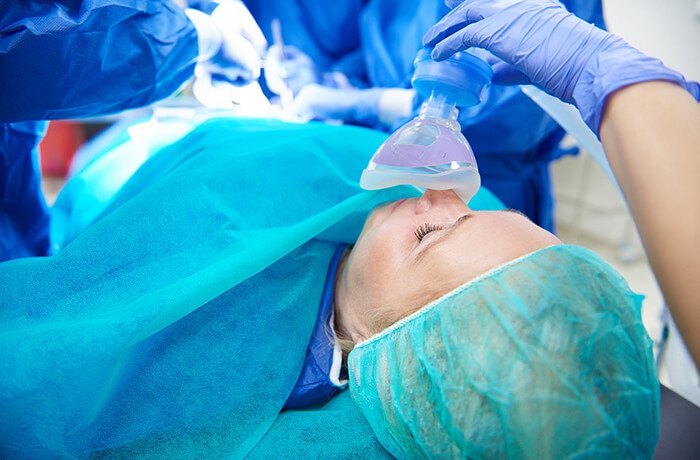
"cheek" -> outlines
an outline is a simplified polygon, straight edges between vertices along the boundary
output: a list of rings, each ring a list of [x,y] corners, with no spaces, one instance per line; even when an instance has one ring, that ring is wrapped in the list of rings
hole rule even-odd
[[[373,233],[372,249],[377,252],[381,252],[384,257],[397,262],[405,257],[415,246],[417,242],[414,235],[414,227],[408,222],[395,220],[397,221],[387,221],[377,226]]]
[[[388,209],[380,209],[373,212],[368,218],[358,239],[357,245],[363,249],[363,252],[372,252],[377,258],[381,255],[387,255],[395,252],[407,250],[409,245],[415,240],[412,224],[406,219],[393,218],[394,216],[387,216],[385,211],[391,211]]]
[[[358,241],[354,250],[356,257],[356,268],[362,272],[357,274],[362,280],[362,285],[378,295],[389,287],[394,279],[400,276],[403,259],[409,250],[412,236],[404,227],[387,224],[381,224],[364,232]]]
[[[370,213],[365,222],[362,233],[363,233],[375,227],[380,224],[386,219],[389,214],[390,210],[390,206],[387,205],[376,208]]]

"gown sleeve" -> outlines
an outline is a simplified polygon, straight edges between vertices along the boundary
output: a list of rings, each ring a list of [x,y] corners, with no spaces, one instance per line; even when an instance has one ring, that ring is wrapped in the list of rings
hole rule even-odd
[[[52,2],[30,0],[22,2],[4,2],[0,9],[0,101],[0,121],[14,122],[25,120],[62,119],[105,114],[148,104],[171,94],[192,76],[198,52],[197,31],[179,6],[168,0],[65,0]]]

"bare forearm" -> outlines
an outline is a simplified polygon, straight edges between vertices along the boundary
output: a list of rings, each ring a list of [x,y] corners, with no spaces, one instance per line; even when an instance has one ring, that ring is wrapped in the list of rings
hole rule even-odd
[[[700,367],[700,105],[684,90],[675,84],[663,82],[649,82],[624,88],[609,97],[601,126],[601,136],[609,161],[628,202],[653,269],[669,306],[696,364]]]

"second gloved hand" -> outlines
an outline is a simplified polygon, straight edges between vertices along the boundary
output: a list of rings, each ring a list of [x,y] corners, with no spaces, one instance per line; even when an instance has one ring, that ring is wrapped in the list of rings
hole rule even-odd
[[[412,113],[415,90],[411,89],[399,88],[340,89],[314,84],[303,87],[291,105],[291,110],[302,118],[322,120],[336,120],[378,129],[389,128],[409,117]]]
[[[209,16],[197,10],[189,9],[185,11],[197,30],[199,41],[200,54],[199,58],[200,64],[215,80],[222,80],[238,85],[244,85],[259,78],[262,64],[262,57],[267,46],[265,38],[256,22],[244,4],[239,0],[222,0]]]
[[[646,56],[618,37],[583,21],[567,11],[556,0],[451,0],[446,3],[455,8],[427,32],[422,42],[427,46],[434,46],[433,59],[442,60],[461,50],[471,47],[484,48],[515,68],[509,69],[501,63],[495,65],[496,75],[510,74],[500,80],[511,80],[520,72],[531,82],[564,101],[575,104],[591,129],[598,133],[607,96],[623,87],[644,81],[661,80],[675,82],[687,89],[697,99],[700,95],[699,85],[686,82],[682,75],[664,66],[659,60]]]
[[[316,84],[311,84],[302,88],[292,104],[291,109],[294,113],[303,118],[322,120],[337,120],[353,124],[358,124],[366,126],[375,126],[378,122],[378,109],[381,90],[376,88],[372,89],[342,89],[332,88]]]
[[[307,85],[318,81],[318,74],[311,58],[306,54],[294,46],[288,45],[283,47],[279,45],[273,45],[268,49],[267,56],[265,60],[265,79],[270,90],[276,94],[280,94],[288,88],[294,95],[298,94],[301,89]]]

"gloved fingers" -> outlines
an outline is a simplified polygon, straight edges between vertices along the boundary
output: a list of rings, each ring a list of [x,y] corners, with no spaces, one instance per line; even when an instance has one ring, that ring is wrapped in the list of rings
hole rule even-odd
[[[431,54],[432,58],[437,61],[445,60],[457,52],[464,50],[471,47],[485,48],[479,33],[482,28],[477,24],[473,24],[465,27],[453,34],[438,42],[435,46]]]
[[[234,58],[233,60],[241,64],[240,66],[250,71],[253,80],[259,78],[261,70],[261,59],[257,49],[252,43],[242,36],[236,34],[227,41],[226,45],[229,49],[230,55]]]
[[[236,71],[231,69],[227,69],[225,73],[221,73],[217,72],[211,74],[211,81],[213,85],[220,83],[226,83],[234,85],[239,87],[244,86],[250,83],[252,79],[249,72],[243,69],[238,70],[241,73],[236,73]]]
[[[356,90],[342,90],[313,83],[303,87],[293,101],[290,108],[292,112],[303,118],[309,119],[332,120],[348,120],[352,119],[357,105],[362,103],[362,91]]]
[[[377,109],[377,118],[384,126],[391,127],[395,125],[399,121],[407,119],[411,115],[413,108],[413,104],[416,94],[415,89],[395,88],[376,88],[378,96],[376,105]]]
[[[447,5],[455,8],[427,31],[423,38],[423,46],[433,46],[465,27],[485,20],[489,20],[503,12],[511,20],[517,17],[517,13],[513,17],[514,12],[542,8],[538,1],[529,4],[523,0],[446,0]],[[540,2],[551,6],[564,7],[558,0],[540,0]],[[501,27],[508,28],[509,24],[504,22]],[[475,44],[471,46],[479,46]]]
[[[515,0],[465,0],[454,12],[464,10],[466,15],[473,21],[442,40],[430,42],[435,44],[431,55],[434,60],[439,61],[446,59],[455,53],[472,47],[484,49],[512,64],[515,55],[522,41],[513,36],[514,23],[519,14],[537,7],[537,5],[528,5]],[[551,6],[555,3],[550,0],[542,0]],[[466,12],[468,8],[471,12]]]
[[[225,38],[222,51],[210,61],[205,64],[205,68],[212,74],[223,78],[236,85],[244,85],[259,78],[261,70],[261,64],[259,55],[257,51],[249,41],[240,35],[236,34],[232,34]]]
[[[492,84],[505,85],[510,85],[531,84],[530,79],[518,69],[504,61],[487,50],[480,48],[469,48],[466,51],[482,59],[490,65],[494,73],[492,80]]]
[[[464,1],[465,0],[445,0],[445,5],[451,9],[453,9]]]
[[[486,62],[491,65],[495,64],[499,62],[503,62],[501,59],[494,55],[489,51],[485,49],[476,47],[472,47],[464,50],[480,58]]]
[[[318,99],[324,99],[327,94],[324,94],[324,88],[320,85],[314,84],[310,84],[301,89],[297,96],[293,99],[290,109],[291,112],[302,118],[311,119],[315,118],[317,114],[315,109],[318,104]]]
[[[294,94],[298,93],[301,89],[308,84],[318,81],[318,77],[316,72],[316,68],[310,57],[294,46],[283,46],[277,44],[271,46],[268,51],[265,61],[265,78],[269,89],[276,94],[281,94],[288,89]]]
[[[286,79],[286,71],[282,65],[284,53],[283,47],[278,44],[274,44],[267,49],[264,61],[264,66],[266,74],[266,78],[269,78],[273,74]]]
[[[251,43],[259,55],[263,55],[267,47],[267,42],[260,28],[252,15],[245,6],[241,2],[242,7],[239,14],[241,29],[241,35]]]
[[[266,59],[266,65],[273,65],[277,67],[282,67],[288,71],[292,71],[297,68],[306,66],[310,67],[314,67],[313,62],[309,56],[294,46],[290,45],[286,45],[283,47],[278,44],[274,44],[268,48]]]
[[[244,86],[250,83],[253,79],[249,71],[242,69],[218,69],[211,71],[211,76],[212,82],[222,82],[229,83],[235,86]]]
[[[519,85],[532,84],[530,78],[513,66],[500,60],[492,64],[493,73],[492,83],[499,85]]]
[[[284,53],[283,47],[278,44],[271,44],[267,49],[265,57],[268,61],[269,60],[281,61]]]
[[[305,53],[295,46],[291,45],[284,45],[283,50],[284,54],[284,58],[288,60],[302,60],[306,61],[311,59]]]
[[[301,51],[294,47],[290,46],[289,47],[285,46],[285,58],[282,62],[282,66],[290,78],[303,73],[315,73],[315,66],[310,57]]]
[[[259,55],[263,55],[267,47],[267,42],[257,23],[243,2],[239,0],[228,0],[221,3],[214,11],[212,15],[224,34],[231,32],[239,34],[249,41]]]
[[[473,8],[473,4],[479,4],[481,0],[465,0],[454,9],[446,15],[426,32],[423,38],[423,45],[428,47],[433,46],[467,26],[475,22],[481,21],[484,17],[479,8]]]

